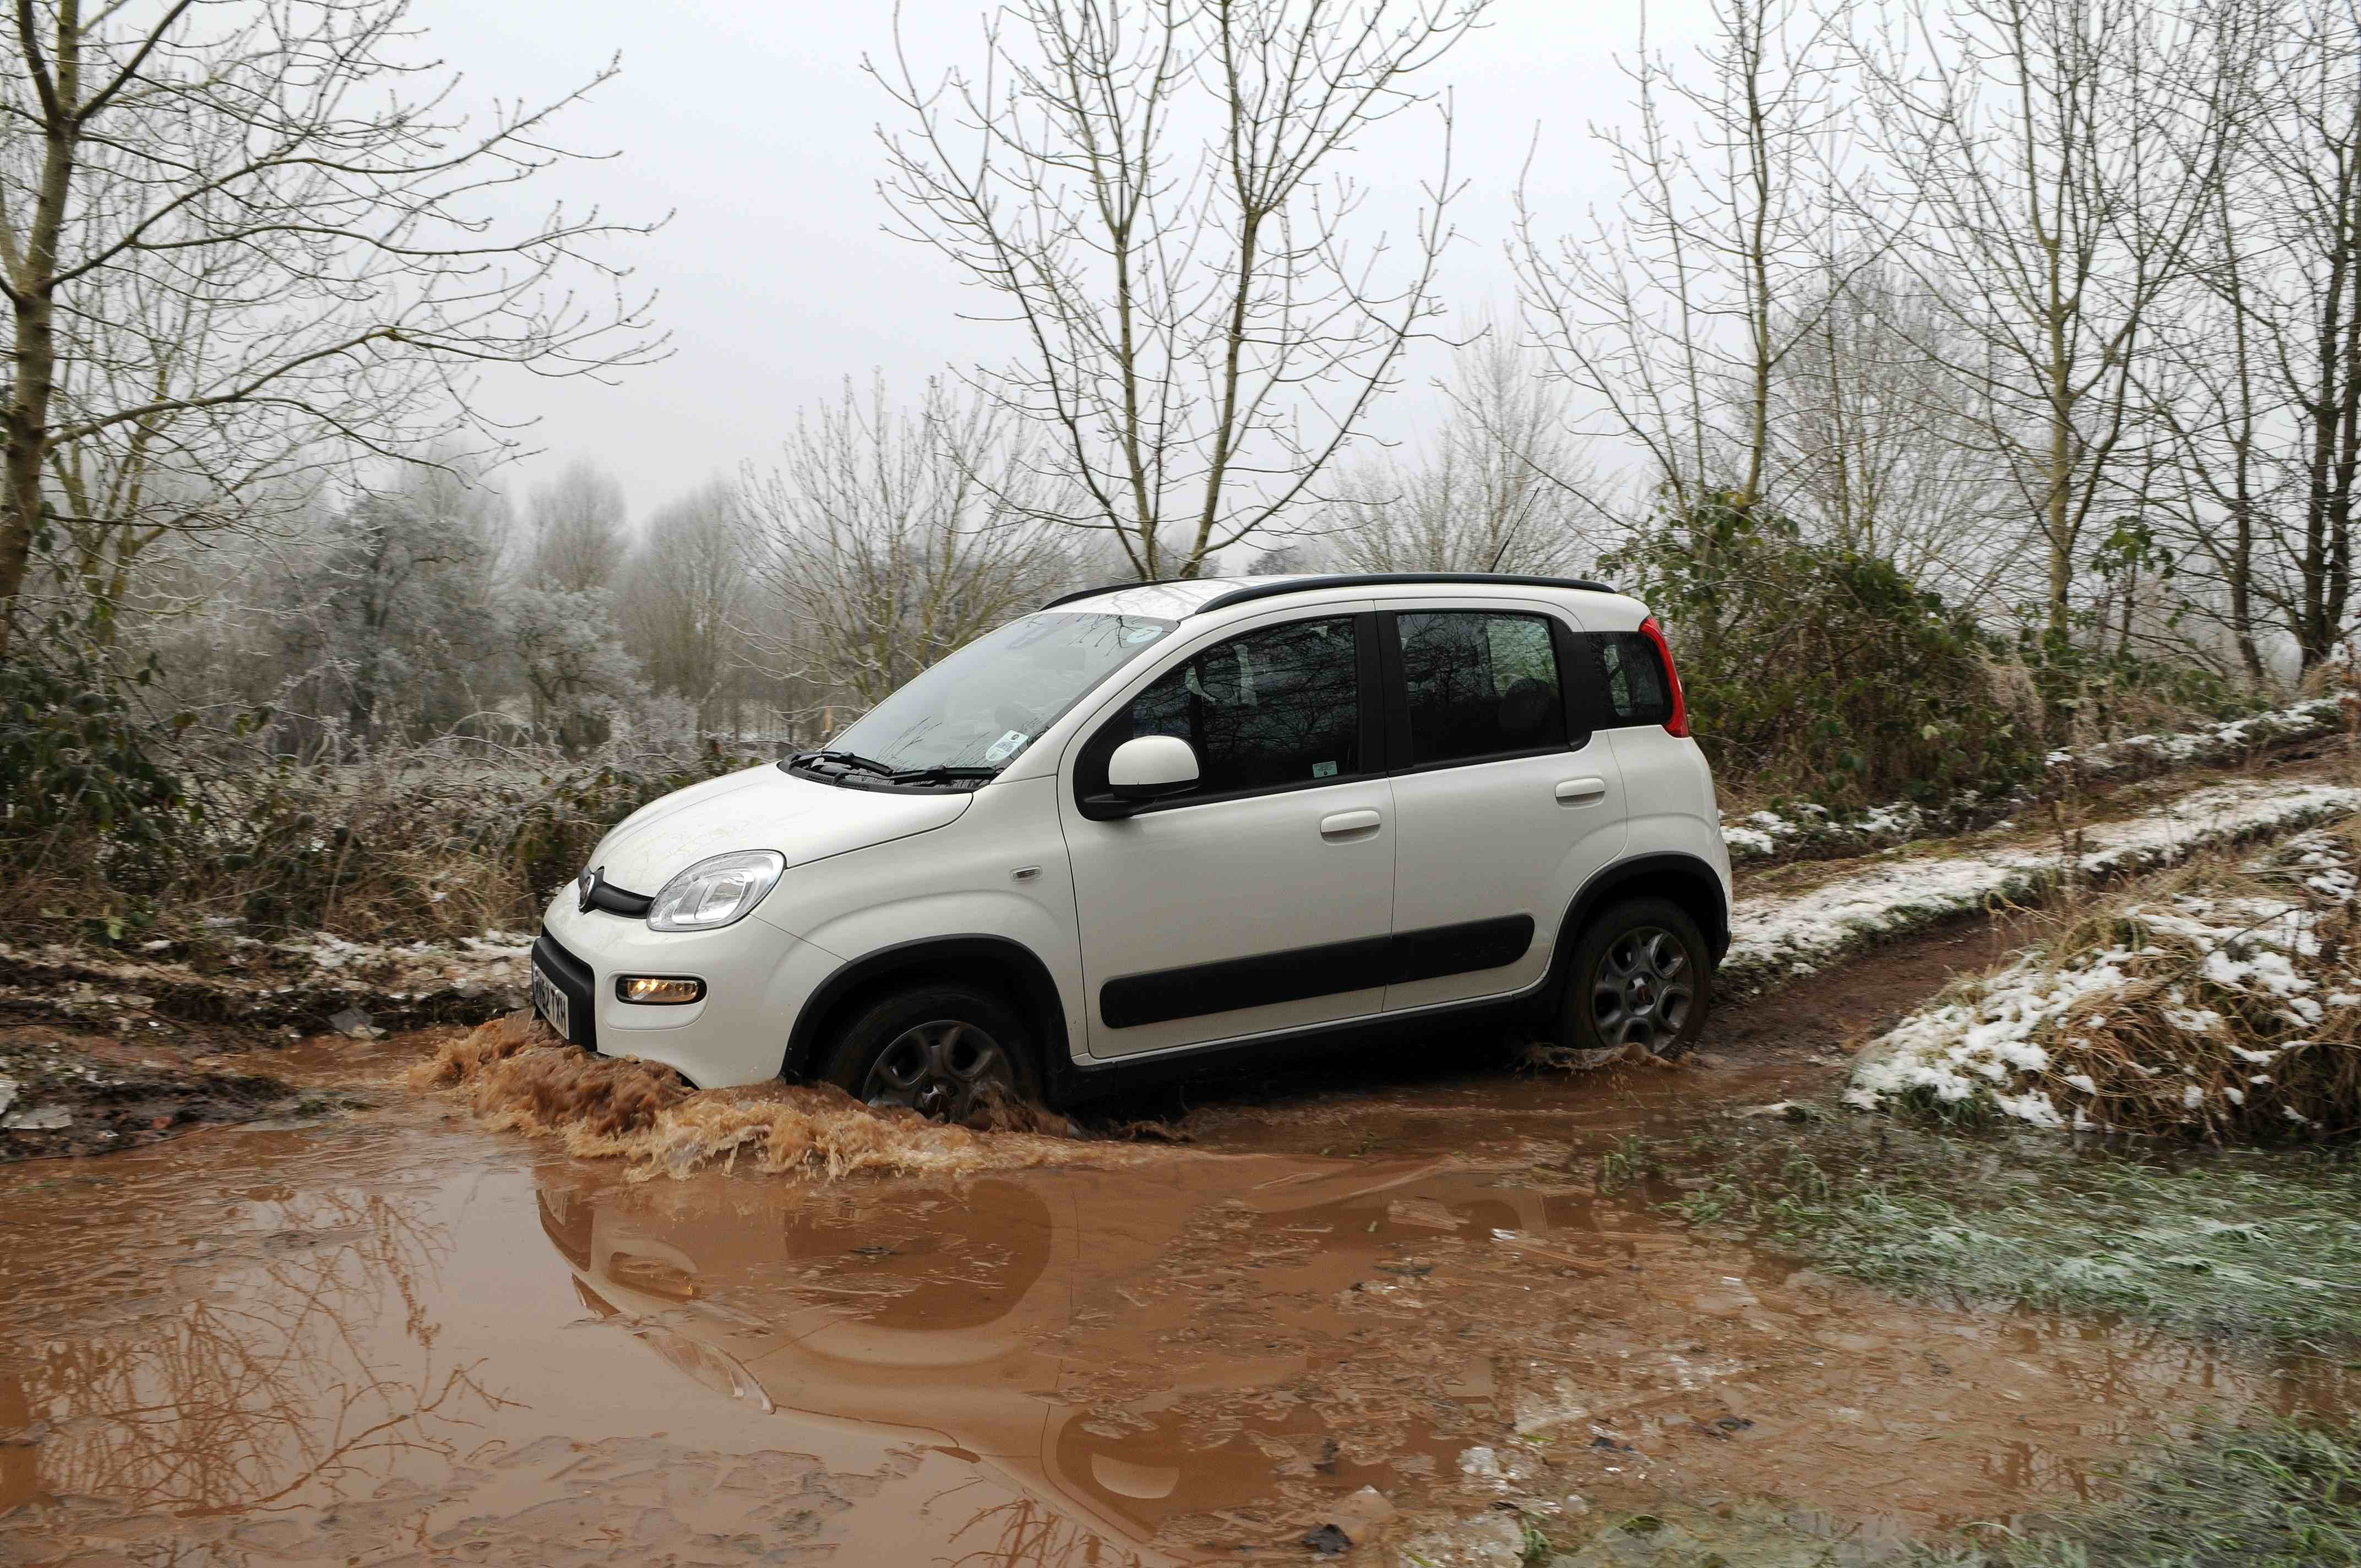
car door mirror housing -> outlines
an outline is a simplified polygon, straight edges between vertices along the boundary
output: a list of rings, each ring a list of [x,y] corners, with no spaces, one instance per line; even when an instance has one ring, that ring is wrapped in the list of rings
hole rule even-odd
[[[1127,740],[1115,750],[1107,763],[1108,791],[1119,801],[1143,803],[1187,792],[1197,784],[1201,776],[1198,760],[1190,743],[1174,736],[1142,736]]]

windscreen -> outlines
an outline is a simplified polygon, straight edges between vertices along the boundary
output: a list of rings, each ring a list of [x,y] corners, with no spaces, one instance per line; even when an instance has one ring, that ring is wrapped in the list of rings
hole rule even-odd
[[[939,767],[1005,767],[1069,708],[1107,676],[1173,630],[1173,620],[1115,614],[1051,612],[1025,617],[982,637],[912,680],[830,741],[830,747],[861,754],[901,771]]]

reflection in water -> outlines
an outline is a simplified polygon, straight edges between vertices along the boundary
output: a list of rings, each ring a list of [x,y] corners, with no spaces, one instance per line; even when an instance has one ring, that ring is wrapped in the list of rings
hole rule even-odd
[[[179,1304],[132,1338],[62,1340],[12,1355],[0,1374],[0,1427],[42,1430],[41,1442],[0,1451],[0,1509],[42,1496],[101,1497],[188,1517],[218,1510],[272,1508],[303,1490],[385,1475],[423,1455],[451,1456],[467,1425],[500,1402],[479,1384],[473,1365],[453,1365],[437,1352],[433,1300],[438,1258],[450,1245],[416,1193],[330,1191],[268,1200],[249,1220],[266,1261],[230,1289]]]
[[[997,1495],[950,1534],[964,1563],[1092,1561],[1090,1541],[1121,1552],[1222,1551],[1290,1541],[1339,1496],[1367,1484],[1394,1496],[1581,1491],[1641,1503],[1670,1487],[1801,1499],[1901,1531],[2013,1513],[2027,1499],[2087,1495],[2092,1461],[2121,1442],[2188,1422],[2199,1404],[2224,1414],[2341,1398],[2334,1364],[2306,1363],[2284,1377],[2158,1330],[1902,1304],[1667,1228],[1641,1196],[1623,1206],[1522,1170],[1455,1168],[1443,1161],[1342,1162],[1255,1157],[1191,1164],[1149,1185],[1136,1173],[1027,1173],[946,1190],[910,1184],[827,1192],[741,1184],[726,1195],[592,1183],[566,1169],[544,1173],[542,1224],[579,1288],[671,1364],[707,1387],[786,1417],[821,1416],[960,1453]],[[1464,1453],[1518,1434],[1544,1442],[1554,1475],[1464,1476]]]
[[[778,1415],[859,1424],[882,1443],[919,1444],[961,1455],[982,1485],[983,1501],[938,1505],[952,1561],[1053,1563],[1138,1562],[1166,1518],[1222,1508],[1267,1496],[1272,1467],[1267,1449],[1241,1432],[1199,1433],[1186,1400],[1100,1410],[1071,1394],[1106,1363],[1106,1352],[1060,1348],[1057,1338],[1105,1318],[1125,1292],[1148,1280],[1168,1246],[1205,1204],[1235,1205],[1248,1212],[1312,1214],[1416,1180],[1442,1180],[1436,1162],[1352,1167],[1255,1158],[1202,1163],[1158,1185],[1152,1205],[1134,1173],[1059,1172],[980,1179],[959,1188],[810,1189],[740,1185],[720,1203],[696,1189],[616,1188],[569,1168],[546,1172],[539,1195],[541,1224],[585,1301],[698,1384]],[[1181,1367],[1161,1393],[1262,1387],[1305,1373],[1301,1353]],[[1424,1469],[1456,1444],[1426,1433]]]

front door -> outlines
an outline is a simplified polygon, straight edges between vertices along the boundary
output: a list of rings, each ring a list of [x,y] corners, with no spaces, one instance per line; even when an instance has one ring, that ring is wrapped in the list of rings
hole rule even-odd
[[[1581,885],[1620,856],[1627,839],[1625,785],[1608,738],[1586,733],[1591,716],[1572,624],[1546,607],[1512,608],[1494,602],[1406,610],[1389,616],[1387,660],[1397,693],[1393,710],[1397,836],[1396,949],[1386,1009],[1397,1011],[1523,990],[1546,974],[1559,924]]]
[[[1092,1055],[1107,1058],[1375,1014],[1382,1010],[1394,880],[1393,792],[1378,762],[1378,654],[1374,615],[1334,610],[1279,620],[1183,652],[1146,681],[1071,755],[1060,776],[1060,807],[1074,874]],[[1082,803],[1104,792],[1106,759],[1124,740],[1158,733],[1188,740],[1200,762],[1197,787],[1128,816],[1110,817]]]

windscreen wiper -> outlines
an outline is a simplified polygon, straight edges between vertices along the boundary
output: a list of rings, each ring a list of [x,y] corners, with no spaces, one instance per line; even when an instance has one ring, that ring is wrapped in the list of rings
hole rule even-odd
[[[996,777],[1000,770],[996,767],[980,766],[959,766],[940,764],[927,767],[895,772],[886,775],[891,783],[943,783],[971,781],[988,781]]]
[[[839,763],[848,769],[890,778],[895,776],[896,771],[888,764],[847,751],[820,749],[797,752],[789,757],[788,765],[795,766],[824,762]]]

